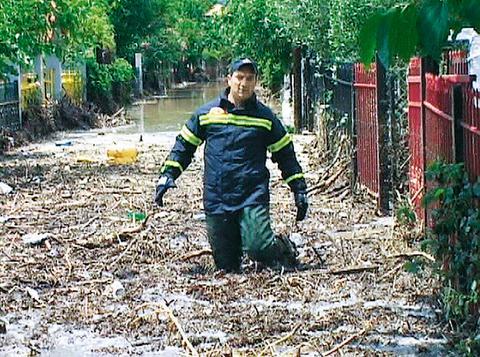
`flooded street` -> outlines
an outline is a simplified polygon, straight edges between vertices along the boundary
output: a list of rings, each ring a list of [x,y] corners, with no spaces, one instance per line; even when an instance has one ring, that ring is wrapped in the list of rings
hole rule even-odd
[[[178,188],[167,193],[162,209],[153,204],[153,191],[160,167],[174,142],[178,130],[198,104],[218,94],[219,87],[213,86],[207,89],[180,91],[188,97],[163,99],[130,109],[144,112],[134,127],[58,133],[54,138],[14,150],[1,159],[0,181],[13,186],[13,192],[0,196],[0,319],[6,331],[0,334],[0,356],[196,356],[314,356],[334,354],[339,349],[344,356],[412,355],[437,356],[444,352],[446,341],[437,305],[432,297],[435,284],[427,269],[414,275],[404,271],[404,252],[411,250],[410,242],[403,239],[393,217],[379,217],[373,204],[352,196],[348,175],[342,175],[323,187],[320,178],[333,176],[338,167],[323,159],[314,135],[294,135],[294,142],[309,185],[323,188],[311,191],[309,213],[305,222],[295,223],[293,198],[274,163],[268,163],[271,174],[271,214],[275,233],[290,236],[299,249],[300,269],[291,272],[263,269],[245,258],[241,275],[215,271],[204,224],[202,196],[203,148],[199,149],[191,165],[177,181]],[[107,151],[112,145],[136,147],[138,158],[133,164],[116,165],[107,161]],[[25,238],[39,235],[44,238],[34,243]]]
[[[191,85],[184,88],[177,88],[168,90],[167,97],[155,99],[150,99],[144,102],[140,102],[127,109],[128,114],[135,120],[136,125],[124,131],[129,132],[149,133],[156,132],[179,131],[184,124],[198,107],[218,96],[225,87],[224,82],[213,82],[211,83],[203,83]]]

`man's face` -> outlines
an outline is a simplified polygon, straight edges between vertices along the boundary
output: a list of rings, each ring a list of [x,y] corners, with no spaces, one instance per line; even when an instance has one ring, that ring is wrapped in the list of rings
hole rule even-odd
[[[241,67],[231,75],[228,75],[228,84],[231,88],[230,93],[233,97],[236,103],[242,103],[249,99],[253,95],[256,84],[256,75],[254,71],[250,66],[246,65]]]

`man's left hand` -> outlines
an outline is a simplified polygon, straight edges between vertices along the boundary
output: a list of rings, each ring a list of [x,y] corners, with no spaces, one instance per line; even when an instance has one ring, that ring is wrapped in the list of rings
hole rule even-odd
[[[294,194],[295,200],[295,204],[297,208],[296,222],[297,221],[302,221],[305,217],[307,212],[308,206],[308,202],[307,193],[305,192],[297,192]]]

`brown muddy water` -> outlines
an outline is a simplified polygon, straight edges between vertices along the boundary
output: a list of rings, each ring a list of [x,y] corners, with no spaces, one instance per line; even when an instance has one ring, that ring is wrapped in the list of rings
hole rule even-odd
[[[135,124],[130,126],[118,128],[114,131],[121,133],[127,134],[140,133],[171,132],[178,132],[181,128],[183,124],[187,121],[197,108],[215,98],[226,88],[226,82],[222,81],[216,82],[192,84],[181,88],[168,89],[167,96],[163,97],[153,98],[138,102],[126,109],[128,115],[134,119]],[[267,102],[274,112],[281,117],[282,105],[279,100],[274,99]]]
[[[135,120],[135,125],[124,129],[128,133],[137,132],[144,133],[174,131],[179,131],[181,127],[189,118],[198,107],[207,102],[214,99],[225,87],[224,82],[213,82],[190,85],[183,88],[177,88],[169,90],[166,97],[145,100],[144,102],[139,102],[127,109],[128,114]]]

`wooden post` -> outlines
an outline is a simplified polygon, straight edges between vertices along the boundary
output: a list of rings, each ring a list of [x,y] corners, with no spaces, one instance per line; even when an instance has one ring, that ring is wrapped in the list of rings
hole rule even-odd
[[[463,133],[463,129],[461,125],[463,118],[463,93],[461,85],[457,85],[453,87],[452,96],[452,112],[453,116],[452,125],[452,140],[453,146],[452,150],[453,154],[453,159],[455,163],[462,162],[464,161],[464,150]]]
[[[378,205],[381,211],[388,212],[390,208],[389,205],[391,186],[389,178],[388,148],[387,137],[387,115],[388,103],[386,95],[386,71],[377,54],[376,59],[376,102],[377,106],[376,110],[377,114],[377,124],[378,150],[377,157],[379,170],[377,179],[378,179],[379,190]]]
[[[295,130],[298,132],[301,130],[302,102],[302,84],[301,75],[302,77],[301,68],[301,47],[296,47],[293,52],[293,114]]]

